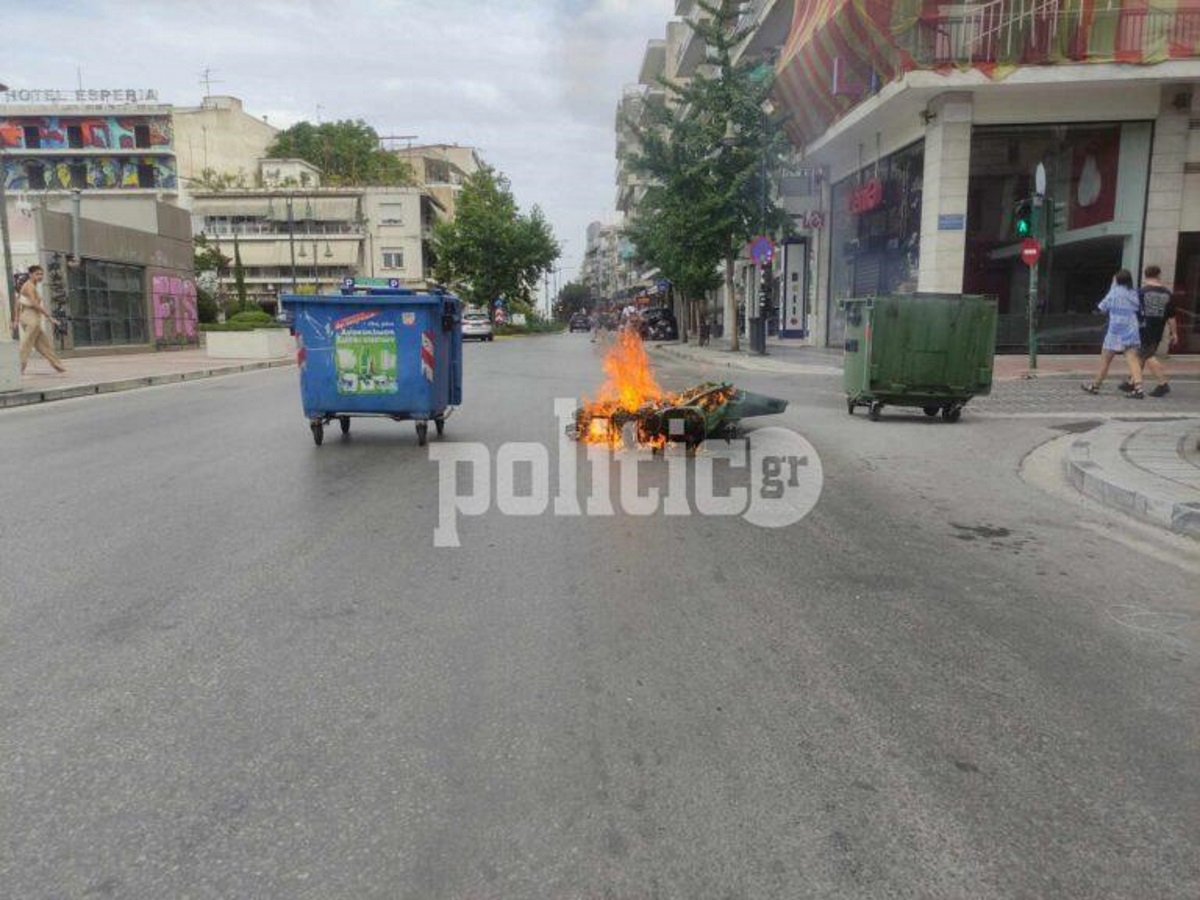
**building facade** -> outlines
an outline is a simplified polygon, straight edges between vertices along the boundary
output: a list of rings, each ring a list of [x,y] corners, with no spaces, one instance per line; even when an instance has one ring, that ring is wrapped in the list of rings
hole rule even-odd
[[[1200,1],[1186,0],[1160,5],[1134,0],[986,0],[968,5],[919,0],[906,4],[827,0],[749,0],[737,25],[747,36],[736,53],[739,63],[773,65],[775,118],[786,122],[796,153],[777,180],[779,201],[793,221],[772,264],[779,335],[840,347],[843,329],[838,303],[844,298],[888,292],[971,293],[996,297],[1000,311],[999,350],[1026,349],[1032,319],[1042,349],[1094,351],[1104,324],[1092,310],[1117,269],[1157,264],[1174,283],[1182,311],[1183,350],[1200,350],[1196,312],[1200,284]],[[705,73],[704,43],[688,24],[708,15],[695,0],[678,0],[665,44],[664,75],[677,80]],[[618,208],[631,215],[644,188],[618,163]],[[620,125],[636,114],[649,88],[627,89],[618,123],[618,158],[629,142]],[[754,293],[755,274],[744,260],[734,286],[738,308]],[[1039,241],[1035,296],[1021,249],[1027,237]],[[653,41],[644,59],[658,58]]]
[[[431,286],[430,244],[434,223],[444,216],[444,211],[433,197],[416,187],[322,187],[319,170],[300,160],[259,159],[256,179],[264,187],[193,191],[192,201],[192,231],[228,258],[241,258],[248,299],[274,311],[280,294],[299,290],[309,292],[336,292],[345,277],[360,276],[395,278],[405,286],[420,288]],[[228,298],[233,284],[229,278],[215,288]]]
[[[806,162],[825,173],[823,228],[829,237],[817,263],[816,340],[837,347],[844,332],[838,300],[884,292],[972,293],[994,296],[1000,310],[999,350],[1022,351],[1028,344],[1031,306],[1041,349],[1094,351],[1104,324],[1091,313],[1118,269],[1157,264],[1174,282],[1184,309],[1185,349],[1198,349],[1195,319],[1200,243],[1194,207],[1200,192],[1200,143],[1193,125],[1200,110],[1200,4],[1179,3],[1164,11],[1141,3],[998,0],[964,7],[925,2],[903,17],[895,4],[864,5],[832,0],[807,4],[783,2],[771,5],[791,8],[791,28],[777,64],[777,98],[788,109],[794,138]],[[1030,271],[1020,256],[1025,239],[1037,239],[1041,252],[1032,304]]]
[[[254,187],[258,171],[258,163],[280,131],[263,119],[246,113],[241,100],[230,96],[206,96],[197,107],[173,107],[172,118],[178,175],[185,192],[210,186],[214,177],[225,177],[244,187]]]
[[[453,219],[456,213],[458,198],[466,180],[485,165],[474,148],[452,144],[430,144],[413,146],[392,150],[396,155],[409,163],[412,168],[415,184],[436,200],[448,218]]]
[[[11,265],[16,272],[38,263],[48,272],[43,288],[47,304],[70,323],[65,334],[55,336],[58,346],[69,353],[123,348],[144,349],[193,343],[198,339],[191,233],[187,215],[175,205],[180,191],[170,106],[149,102],[153,91],[13,91],[0,98],[0,177],[4,177],[7,201],[3,214],[12,252]]]

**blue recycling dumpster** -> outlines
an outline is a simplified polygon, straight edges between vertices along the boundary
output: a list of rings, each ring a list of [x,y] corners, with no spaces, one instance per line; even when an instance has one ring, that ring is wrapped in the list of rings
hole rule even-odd
[[[297,337],[302,405],[318,447],[323,443],[324,426],[337,418],[343,434],[349,433],[351,416],[372,416],[415,421],[419,445],[426,444],[429,420],[434,422],[438,436],[443,433],[445,420],[452,408],[461,404],[462,370],[461,305],[457,297],[441,292],[422,293],[400,288],[356,288],[349,280],[341,295],[286,294],[280,299]]]

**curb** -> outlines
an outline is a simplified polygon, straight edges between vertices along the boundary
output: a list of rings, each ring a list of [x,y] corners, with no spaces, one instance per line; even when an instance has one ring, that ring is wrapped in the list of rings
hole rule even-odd
[[[1154,479],[1133,474],[1114,472],[1117,467],[1133,469],[1119,464],[1121,448],[1131,435],[1110,426],[1071,441],[1065,462],[1067,476],[1072,485],[1083,494],[1105,505],[1172,531],[1194,537],[1200,537],[1200,499],[1181,503],[1164,488],[1154,489],[1147,484],[1155,484]],[[1103,463],[1116,460],[1119,465],[1106,467]]]
[[[42,390],[24,391],[0,394],[0,409],[16,408],[35,404],[124,391],[242,373],[257,370],[295,366],[295,360],[288,358],[252,363],[122,379],[111,381]]]

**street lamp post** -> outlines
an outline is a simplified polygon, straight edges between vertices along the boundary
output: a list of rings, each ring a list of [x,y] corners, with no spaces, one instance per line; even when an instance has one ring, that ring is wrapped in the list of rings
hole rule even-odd
[[[293,206],[294,202],[294,191],[289,193],[286,199],[286,205],[288,220],[288,225],[290,256],[291,263],[290,267],[291,277],[292,293],[295,294],[297,290],[296,257],[295,248],[295,229],[294,210]]]

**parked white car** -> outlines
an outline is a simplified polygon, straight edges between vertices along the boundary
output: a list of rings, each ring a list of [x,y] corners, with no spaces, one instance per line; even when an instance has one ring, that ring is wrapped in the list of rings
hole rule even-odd
[[[473,339],[484,341],[492,341],[494,337],[492,324],[488,316],[484,313],[466,312],[462,318],[462,334],[464,340]]]

